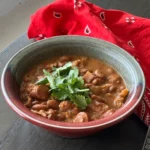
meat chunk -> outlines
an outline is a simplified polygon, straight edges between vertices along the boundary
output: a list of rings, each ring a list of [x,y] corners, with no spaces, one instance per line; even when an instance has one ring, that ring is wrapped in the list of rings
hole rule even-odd
[[[87,71],[85,75],[84,74],[83,79],[86,81],[84,82],[90,83],[96,76],[92,73],[88,71]]]
[[[68,101],[62,101],[59,105],[59,106],[60,111],[69,111],[67,110],[72,109],[72,103]]]
[[[80,114],[79,112],[73,120],[73,122],[81,123],[82,122],[88,122],[88,117],[87,113],[83,112],[80,112]]]
[[[43,100],[47,100],[49,96],[49,90],[47,86],[43,85],[37,85],[33,86],[32,90],[30,92],[30,96],[37,99]]]
[[[92,86],[90,87],[89,87],[93,94],[98,95],[102,92],[102,90],[101,86]]]

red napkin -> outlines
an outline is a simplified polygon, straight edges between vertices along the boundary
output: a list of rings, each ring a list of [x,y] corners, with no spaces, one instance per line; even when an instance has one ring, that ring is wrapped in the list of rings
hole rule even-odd
[[[138,61],[142,68],[145,74],[147,84],[145,94],[140,104],[136,110],[136,114],[144,121],[146,125],[150,125],[150,19],[141,18],[125,12],[116,10],[107,10],[90,3],[83,0],[57,0],[51,4],[41,8],[31,17],[31,23],[28,30],[28,38],[35,38],[38,40],[45,38],[48,38],[53,36],[64,35],[81,35],[94,37],[102,39],[113,43],[121,47],[127,51]]]

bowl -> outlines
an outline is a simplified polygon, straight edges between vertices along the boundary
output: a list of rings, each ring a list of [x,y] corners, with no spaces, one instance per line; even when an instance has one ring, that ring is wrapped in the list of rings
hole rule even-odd
[[[6,101],[13,110],[19,115],[26,120],[49,131],[65,137],[73,137],[71,138],[86,136],[97,132],[103,129],[113,125],[121,121],[131,114],[139,103],[143,95],[145,87],[145,80],[143,72],[136,60],[129,54],[124,50],[119,47],[105,41],[94,38],[87,37],[81,36],[60,36],[51,38],[39,41],[29,45],[16,53],[9,61],[6,65],[3,71],[1,79],[1,84],[2,92]],[[105,118],[93,121],[81,123],[69,123],[50,120],[35,114],[25,107],[21,101],[19,94],[19,87],[21,83],[23,76],[26,72],[28,68],[43,60],[49,59],[55,56],[68,55],[77,55],[88,56],[100,59],[110,65],[118,71],[123,78],[129,91],[129,94],[124,105],[113,114]]]

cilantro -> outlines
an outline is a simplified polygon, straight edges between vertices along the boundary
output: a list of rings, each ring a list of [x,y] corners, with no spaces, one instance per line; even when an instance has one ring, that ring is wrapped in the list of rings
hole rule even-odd
[[[79,107],[83,109],[85,109],[87,105],[86,99],[85,96],[81,95],[77,95],[77,94],[73,96],[71,96],[71,101],[77,105]]]
[[[89,89],[86,88],[85,90],[84,85],[84,81],[82,77],[80,76],[79,75],[79,70],[75,67],[73,67],[71,62],[67,62],[63,67],[55,68],[53,68],[53,72],[51,73],[45,70],[43,70],[43,72],[45,76],[44,78],[36,82],[36,84],[45,84],[50,83],[50,87],[51,95],[58,100],[69,100],[75,104],[77,106],[82,109],[84,109],[88,106],[87,105],[91,103],[91,100],[89,96]]]
[[[45,75],[47,79],[50,84],[50,86],[53,90],[55,88],[55,84],[53,76],[48,72],[45,70],[43,70],[43,72]]]
[[[47,78],[45,77],[41,79],[36,82],[35,84],[39,85],[40,84],[47,84],[48,82]]]

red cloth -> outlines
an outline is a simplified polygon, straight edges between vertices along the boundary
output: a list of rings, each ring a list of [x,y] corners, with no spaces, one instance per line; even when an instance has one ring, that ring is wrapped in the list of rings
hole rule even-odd
[[[116,10],[107,10],[90,3],[83,0],[57,0],[51,4],[41,8],[31,17],[31,23],[28,30],[28,34],[29,38],[35,38],[38,40],[54,36],[63,35],[81,35],[94,37],[102,39],[113,43],[117,45],[128,51],[130,54],[134,56],[141,66],[145,74],[146,78],[146,91],[144,97],[141,102],[136,111],[136,114],[144,121],[146,125],[150,125],[150,19],[141,18],[125,12]]]

